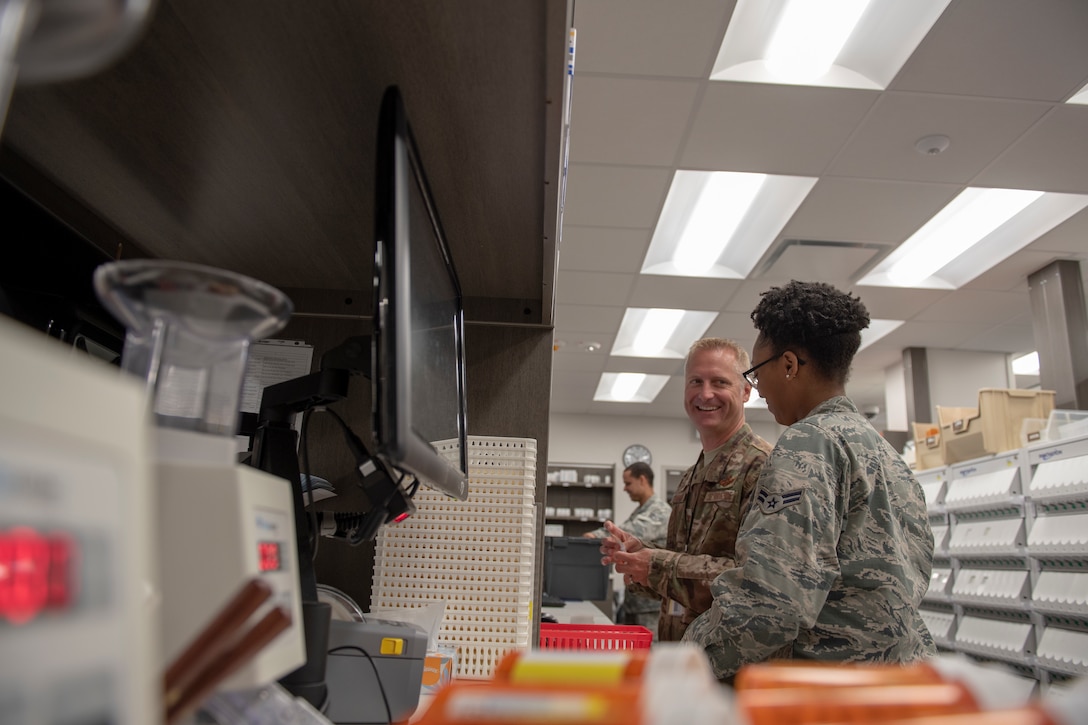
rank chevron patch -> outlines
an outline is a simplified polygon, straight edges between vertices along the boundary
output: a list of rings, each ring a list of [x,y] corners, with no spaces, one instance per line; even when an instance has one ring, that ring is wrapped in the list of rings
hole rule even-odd
[[[770,514],[778,512],[790,506],[798,504],[802,498],[803,489],[797,489],[783,493],[771,493],[762,488],[758,492],[756,498],[761,511],[765,514]]]

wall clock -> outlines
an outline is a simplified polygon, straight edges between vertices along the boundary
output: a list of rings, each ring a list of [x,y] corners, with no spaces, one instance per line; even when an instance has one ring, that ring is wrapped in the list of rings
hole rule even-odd
[[[652,456],[650,451],[646,446],[639,444],[632,444],[626,448],[623,454],[623,461],[625,468],[636,462],[643,462],[649,465],[652,461]]]

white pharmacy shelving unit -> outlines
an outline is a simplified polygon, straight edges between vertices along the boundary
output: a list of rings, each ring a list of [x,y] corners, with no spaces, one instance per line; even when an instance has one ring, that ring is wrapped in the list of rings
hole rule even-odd
[[[965,653],[976,659],[1002,663],[1018,672],[1036,694],[1088,674],[1088,435],[1035,445],[916,474],[925,494],[935,540],[933,572],[930,587],[923,601],[923,617],[940,649]]]

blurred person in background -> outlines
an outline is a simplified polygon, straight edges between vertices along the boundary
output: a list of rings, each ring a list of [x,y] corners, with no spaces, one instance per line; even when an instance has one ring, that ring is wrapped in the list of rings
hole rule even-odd
[[[666,533],[670,510],[669,505],[661,498],[654,496],[653,480],[654,476],[652,468],[645,462],[635,462],[623,471],[624,490],[638,507],[623,523],[624,530],[654,546],[664,546],[666,539]],[[657,597],[639,593],[635,587],[625,587],[623,603],[617,611],[615,619],[617,624],[640,625],[646,627],[657,637],[660,601]],[[609,534],[604,526],[582,535],[588,538],[604,538]]]

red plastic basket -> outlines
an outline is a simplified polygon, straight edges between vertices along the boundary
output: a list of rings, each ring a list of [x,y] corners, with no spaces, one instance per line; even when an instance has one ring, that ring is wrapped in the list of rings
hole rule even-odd
[[[545,649],[612,650],[650,649],[653,636],[649,629],[636,625],[616,625],[568,624],[540,622],[540,648]]]

